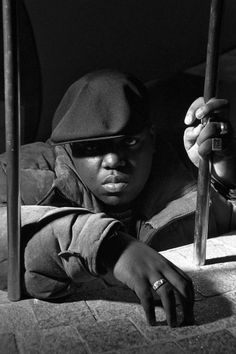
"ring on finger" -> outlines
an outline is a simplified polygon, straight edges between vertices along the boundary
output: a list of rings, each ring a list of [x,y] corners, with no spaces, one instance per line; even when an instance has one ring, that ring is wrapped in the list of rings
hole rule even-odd
[[[212,151],[221,151],[222,149],[222,139],[220,138],[213,138],[211,139],[212,143]]]
[[[152,286],[153,290],[157,291],[159,288],[167,282],[165,279],[162,278],[154,282]]]

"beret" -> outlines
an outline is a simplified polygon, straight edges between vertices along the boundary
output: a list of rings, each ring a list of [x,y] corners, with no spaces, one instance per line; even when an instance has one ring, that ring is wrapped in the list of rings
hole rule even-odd
[[[53,144],[61,144],[73,142],[78,142],[102,139],[110,139],[123,136],[136,134],[141,131],[148,125],[149,119],[147,97],[147,93],[143,84],[137,79],[131,75],[122,73],[114,70],[100,70],[86,75],[71,85],[65,94],[57,109],[53,118],[53,130],[50,139]]]

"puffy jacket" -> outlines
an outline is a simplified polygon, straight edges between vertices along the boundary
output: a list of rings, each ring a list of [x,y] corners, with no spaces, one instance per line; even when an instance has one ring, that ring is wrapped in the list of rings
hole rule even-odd
[[[158,147],[150,177],[136,204],[136,210],[130,210],[118,215],[111,214],[108,210],[104,210],[97,199],[82,182],[73,164],[69,145],[55,147],[48,143],[39,142],[23,146],[21,152],[21,200],[22,204],[21,213],[22,222],[21,243],[22,256],[24,260],[24,285],[26,293],[34,297],[47,299],[60,297],[70,293],[73,284],[77,285],[94,277],[103,276],[104,271],[98,261],[98,253],[104,239],[118,230],[123,230],[154,248],[160,250],[186,243],[193,242],[194,217],[196,194],[196,184],[192,171],[181,161],[173,148],[165,143],[165,149]],[[212,188],[210,215],[210,235],[215,236],[229,231],[235,228],[236,218],[233,204],[228,201]],[[0,157],[0,218],[1,222],[0,239],[0,280],[1,288],[6,287],[7,243],[6,210],[6,157],[4,153]]]

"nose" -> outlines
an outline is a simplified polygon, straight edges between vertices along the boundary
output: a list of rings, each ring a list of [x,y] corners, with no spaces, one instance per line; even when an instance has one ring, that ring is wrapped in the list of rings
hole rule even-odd
[[[125,163],[125,158],[123,155],[123,154],[116,152],[109,152],[103,156],[102,167],[105,168],[110,169],[114,169],[116,168],[125,166],[126,162]]]

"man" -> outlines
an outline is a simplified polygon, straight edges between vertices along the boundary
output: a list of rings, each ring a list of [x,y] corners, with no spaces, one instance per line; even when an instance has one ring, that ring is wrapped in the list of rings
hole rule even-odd
[[[135,292],[143,307],[149,324],[155,325],[153,289],[159,294],[170,326],[176,326],[176,299],[182,306],[185,324],[192,324],[194,320],[193,312],[194,294],[192,282],[185,273],[156,252],[183,243],[192,242],[196,191],[196,184],[191,171],[180,161],[176,152],[166,141],[160,142],[161,137],[156,138],[155,125],[150,120],[147,94],[143,85],[134,77],[110,70],[105,70],[86,75],[71,86],[62,100],[54,116],[54,129],[48,143],[36,143],[22,147],[21,159],[22,181],[21,190],[22,206],[22,250],[24,262],[24,289],[26,294],[43,299],[51,299],[70,295],[72,284],[77,285],[94,277],[102,277],[108,272]],[[204,127],[200,124],[186,129],[184,138],[186,150],[191,161],[197,166],[200,158],[212,152],[212,140],[221,138],[223,149],[213,153],[213,185],[210,233],[215,236],[235,227],[233,204],[234,189],[236,184],[235,151],[230,124],[220,122],[211,122]],[[226,107],[227,101],[213,99],[206,104],[199,98],[192,105],[186,114],[185,123],[191,125],[195,120]],[[0,214],[2,225],[1,245],[2,259],[6,258],[6,210],[2,206]],[[1,159],[1,204],[6,204],[5,183],[5,155]]]

